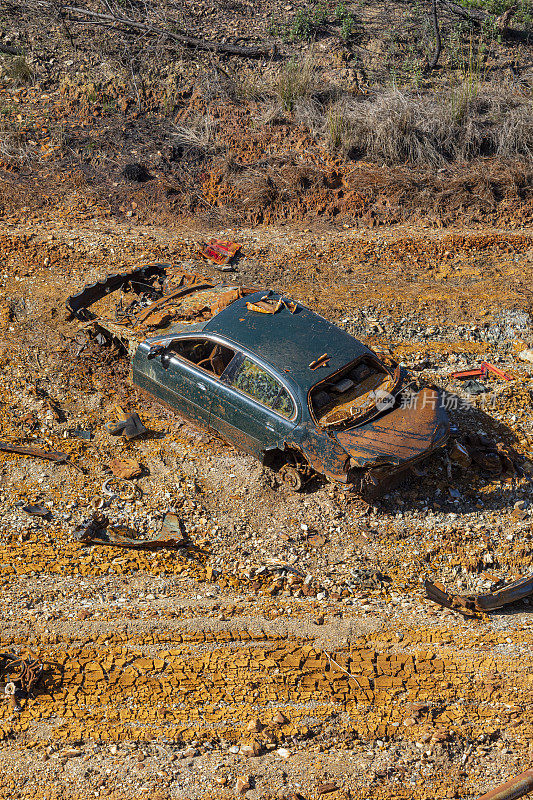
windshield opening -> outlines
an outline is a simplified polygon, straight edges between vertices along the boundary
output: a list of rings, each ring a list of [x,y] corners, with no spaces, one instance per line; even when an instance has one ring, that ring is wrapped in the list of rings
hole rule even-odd
[[[330,378],[322,382],[312,389],[310,395],[311,411],[318,424],[324,427],[342,425],[356,420],[364,416],[393,391],[396,378],[389,373],[385,367],[376,360],[367,356],[355,364],[353,363]]]

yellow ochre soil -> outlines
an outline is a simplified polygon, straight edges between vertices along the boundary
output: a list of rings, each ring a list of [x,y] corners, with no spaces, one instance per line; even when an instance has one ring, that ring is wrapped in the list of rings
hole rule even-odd
[[[508,372],[512,381],[486,378],[491,404],[474,397],[449,411],[459,436],[480,430],[516,449],[524,461],[523,473],[503,481],[453,463],[451,477],[440,454],[372,508],[317,479],[298,495],[279,485],[270,473],[211,434],[197,430],[140,396],[128,383],[128,361],[91,341],[80,354],[80,324],[67,318],[64,299],[88,282],[142,263],[169,260],[220,278],[196,254],[211,233],[192,221],[169,229],[115,221],[97,211],[91,220],[60,215],[5,223],[1,236],[0,392],[3,439],[65,451],[85,470],[0,452],[0,568],[3,614],[0,650],[37,658],[45,665],[42,684],[20,713],[0,705],[0,798],[151,800],[218,798],[358,798],[473,798],[530,765],[533,619],[528,601],[473,620],[434,606],[424,598],[421,576],[441,579],[457,593],[485,591],[496,581],[529,572],[532,566],[531,468],[533,365],[517,358],[531,344],[532,232],[528,227],[435,229],[425,225],[370,228],[313,223],[213,231],[243,245],[232,280],[280,288],[403,363],[415,381],[435,383],[463,402],[467,395],[449,374],[486,359]],[[145,468],[135,500],[106,499],[109,518],[145,534],[156,532],[166,511],[174,508],[191,539],[210,553],[194,561],[172,551],[144,553],[79,545],[74,530],[98,505],[111,458],[135,457]],[[139,413],[152,435],[129,443],[106,432],[114,404]],[[49,522],[24,513],[26,503],[46,505],[52,513]],[[68,438],[71,427],[93,430],[91,442]]]

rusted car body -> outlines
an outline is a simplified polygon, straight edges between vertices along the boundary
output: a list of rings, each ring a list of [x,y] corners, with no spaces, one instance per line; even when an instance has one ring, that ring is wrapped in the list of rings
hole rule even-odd
[[[337,483],[369,493],[392,485],[411,467],[445,444],[450,428],[438,391],[428,386],[405,402],[400,371],[396,363],[387,363],[358,340],[314,312],[277,293],[254,288],[221,284],[179,271],[169,265],[152,265],[93,284],[68,299],[67,307],[80,321],[91,322],[100,334],[122,343],[132,357],[132,383],[191,421],[219,433],[226,440],[279,471],[284,481],[297,490],[310,475],[318,473]]]

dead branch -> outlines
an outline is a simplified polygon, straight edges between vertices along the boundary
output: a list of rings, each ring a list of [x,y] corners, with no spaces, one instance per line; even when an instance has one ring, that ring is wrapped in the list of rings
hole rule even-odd
[[[2,52],[11,55],[18,56],[22,56],[23,52],[22,51],[18,49],[2,43],[0,43],[0,52]]]
[[[432,5],[431,14],[433,27],[435,38],[435,50],[431,59],[428,63],[426,69],[427,72],[434,70],[437,66],[440,55],[441,54],[442,46],[439,23],[437,11],[437,4],[436,0],[432,0]]]
[[[339,669],[355,681],[359,688],[364,691],[364,688],[359,681],[357,677],[341,666],[336,660],[332,658],[328,652],[324,650],[324,652],[327,657],[330,664],[332,663],[336,665]]]
[[[274,48],[245,47],[238,45],[207,40],[181,33],[172,31],[149,23],[140,22],[115,11],[110,4],[105,4],[111,13],[103,14],[81,7],[53,3],[46,0],[37,0],[33,5],[56,12],[61,18],[66,16],[73,21],[83,24],[98,23],[111,27],[117,26],[135,31],[161,36],[179,44],[196,49],[253,58],[269,56],[274,54]]]
[[[505,12],[501,16],[497,17],[479,9],[468,9],[451,0],[442,0],[448,10],[475,25],[479,27],[489,24],[495,24],[499,32],[504,38],[517,40],[529,44],[533,44],[533,33],[530,31],[511,28],[508,25],[516,9],[512,8]]]

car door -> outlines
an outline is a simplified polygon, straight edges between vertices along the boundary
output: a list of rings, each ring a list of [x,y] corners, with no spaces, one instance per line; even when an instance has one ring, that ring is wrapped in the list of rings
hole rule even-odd
[[[211,404],[219,382],[219,375],[215,374],[214,367],[219,363],[216,359],[209,361],[208,356],[217,348],[225,353],[219,367],[221,372],[233,357],[234,352],[205,337],[184,337],[172,339],[156,356],[148,358],[148,352],[144,353],[144,359],[142,363],[136,353],[134,361],[134,382],[154,395],[192,421],[208,428]]]
[[[293,398],[286,386],[268,370],[248,356],[238,352],[222,376],[221,380],[216,389],[211,409],[210,427],[220,432],[223,437],[241,449],[262,460],[266,451],[282,446],[296,425],[297,407]]]

